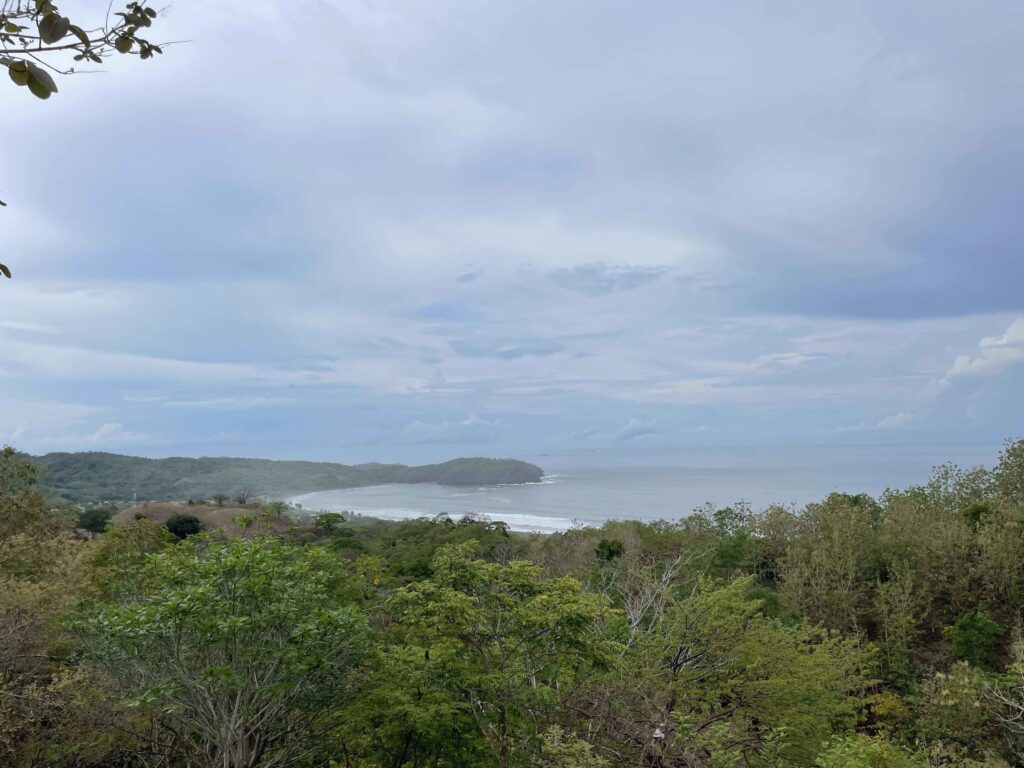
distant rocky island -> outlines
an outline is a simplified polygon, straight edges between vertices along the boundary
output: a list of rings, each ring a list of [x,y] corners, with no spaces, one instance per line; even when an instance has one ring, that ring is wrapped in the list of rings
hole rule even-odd
[[[210,457],[153,459],[102,452],[54,453],[30,457],[42,470],[42,484],[51,494],[77,502],[148,500],[163,501],[211,498],[214,494],[283,497],[309,492],[394,483],[435,483],[445,485],[476,485],[538,483],[545,472],[540,467],[520,460],[485,458],[457,458],[443,463],[417,466],[374,463],[355,465],[322,462]]]

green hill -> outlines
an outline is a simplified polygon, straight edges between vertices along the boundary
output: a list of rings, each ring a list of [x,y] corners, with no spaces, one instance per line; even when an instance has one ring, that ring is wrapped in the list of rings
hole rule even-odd
[[[377,463],[354,465],[320,462],[210,457],[153,459],[98,452],[52,453],[32,458],[43,470],[43,486],[51,493],[77,502],[96,501],[169,500],[208,498],[217,493],[234,494],[245,491],[253,495],[281,497],[307,492],[390,483],[436,483],[446,485],[480,485],[539,482],[544,470],[532,464],[514,459],[460,458],[438,464],[415,466]]]

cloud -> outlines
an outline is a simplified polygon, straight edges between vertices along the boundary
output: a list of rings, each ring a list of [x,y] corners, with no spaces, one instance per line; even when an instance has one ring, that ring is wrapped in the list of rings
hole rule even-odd
[[[657,2],[649,14],[604,2],[480,4],[469,14],[460,2],[311,3],[300,16],[286,0],[180,0],[160,23],[167,38],[192,39],[144,68],[122,56],[102,78],[66,78],[55,100],[12,99],[0,111],[0,133],[19,136],[18,152],[5,157],[2,192],[14,280],[4,282],[0,314],[0,429],[25,445],[53,436],[90,437],[106,422],[152,438],[132,445],[195,450],[228,437],[246,453],[325,456],[371,443],[382,459],[421,440],[487,441],[497,451],[570,448],[589,438],[578,427],[600,421],[598,438],[612,444],[615,431],[661,429],[658,443],[697,438],[677,425],[700,422],[722,441],[828,440],[849,422],[893,440],[911,429],[951,440],[963,434],[941,420],[954,409],[927,406],[962,379],[984,388],[985,407],[1010,414],[977,437],[996,441],[1015,426],[1024,276],[1019,202],[1024,192],[1024,102],[1003,97],[1024,88],[1024,5],[1001,0],[974,14],[941,0],[922,26],[891,4],[764,4],[738,16],[724,5]],[[90,195],[60,181],[69,170],[90,181]],[[299,46],[310,63],[296,79],[291,53]],[[502,426],[463,423],[467,413],[481,413]],[[260,90],[237,88],[259,76]]]
[[[20,447],[33,447],[53,440],[54,436],[64,434],[77,429],[85,422],[95,418],[100,409],[85,405],[52,401],[38,401],[13,398],[9,396],[4,399],[4,407],[0,411],[0,444],[11,444]]]
[[[660,429],[656,426],[658,422],[655,419],[647,420],[631,418],[617,430],[613,433],[613,439],[619,442],[631,441],[660,433]]]
[[[460,421],[447,421],[434,423],[418,420],[409,423],[402,431],[400,436],[401,442],[417,444],[462,444],[466,445],[492,443],[496,441],[503,426],[503,422],[497,419],[489,421],[472,414]]]
[[[603,264],[590,264],[556,270],[550,273],[550,279],[560,287],[579,292],[589,296],[600,296],[623,291],[629,291],[654,281],[666,273],[667,269],[663,267],[635,266],[611,266]]]
[[[920,415],[910,412],[901,412],[881,418],[874,426],[878,429],[893,429],[905,427],[916,422]]]
[[[465,273],[459,275],[455,278],[457,283],[464,284],[471,283],[483,276],[486,272],[486,270],[478,270]]]
[[[946,372],[944,380],[947,381],[954,378],[996,374],[1011,365],[1024,360],[1024,317],[1014,320],[1002,335],[982,338],[978,344],[978,353],[974,355],[958,355],[952,365]]]
[[[35,441],[37,445],[47,446],[56,450],[91,450],[102,448],[120,447],[152,441],[154,436],[128,430],[124,428],[123,424],[115,422],[105,422],[93,431],[82,433],[68,433],[51,435]]]
[[[221,397],[191,400],[161,400],[160,405],[167,408],[213,410],[237,410],[256,409],[297,403],[294,398],[256,396],[238,396],[236,397]]]
[[[564,349],[563,345],[555,341],[540,339],[464,339],[449,341],[450,347],[459,354],[468,357],[488,357],[506,360],[512,360],[532,356],[546,356],[556,354]]]

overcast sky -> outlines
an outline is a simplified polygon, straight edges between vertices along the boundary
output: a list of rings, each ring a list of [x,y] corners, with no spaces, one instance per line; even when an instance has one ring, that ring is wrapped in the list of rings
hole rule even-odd
[[[202,454],[357,460],[432,460],[458,455],[511,455],[573,450],[619,454],[706,445],[992,444],[1024,433],[1024,4],[1018,2],[714,2],[177,0],[154,28],[154,39],[191,39],[151,62],[116,60],[104,73],[62,79],[58,96],[43,103],[9,84],[0,88],[0,247],[16,278],[0,285],[0,440],[26,450],[111,450],[145,455]],[[61,9],[97,8],[107,3],[66,0]]]

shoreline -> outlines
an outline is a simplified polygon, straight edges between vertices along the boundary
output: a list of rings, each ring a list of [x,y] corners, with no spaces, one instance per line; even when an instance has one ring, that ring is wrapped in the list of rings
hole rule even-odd
[[[504,489],[557,484],[552,477],[545,475],[548,481],[538,481],[484,485],[460,485],[388,483],[306,492],[285,499],[291,506],[300,505],[305,516],[323,512],[348,513],[366,519],[388,522],[400,522],[405,520],[432,519],[440,515],[448,515],[454,522],[468,515],[507,525],[510,531],[516,533],[549,535],[582,526],[593,526],[595,522],[572,518],[517,511],[519,507],[510,499],[500,499],[510,505],[509,510],[475,509],[471,503],[454,501],[451,506],[458,507],[466,503],[466,508],[433,508],[415,503],[397,503],[386,506],[366,506],[359,497],[345,498],[339,500],[323,499],[321,495],[348,494],[374,489],[392,489],[397,492],[407,490],[409,486],[425,485],[446,490],[471,489],[476,492],[452,495],[468,498],[479,496],[485,497],[490,493]],[[449,506],[442,497],[435,499],[440,506]]]

